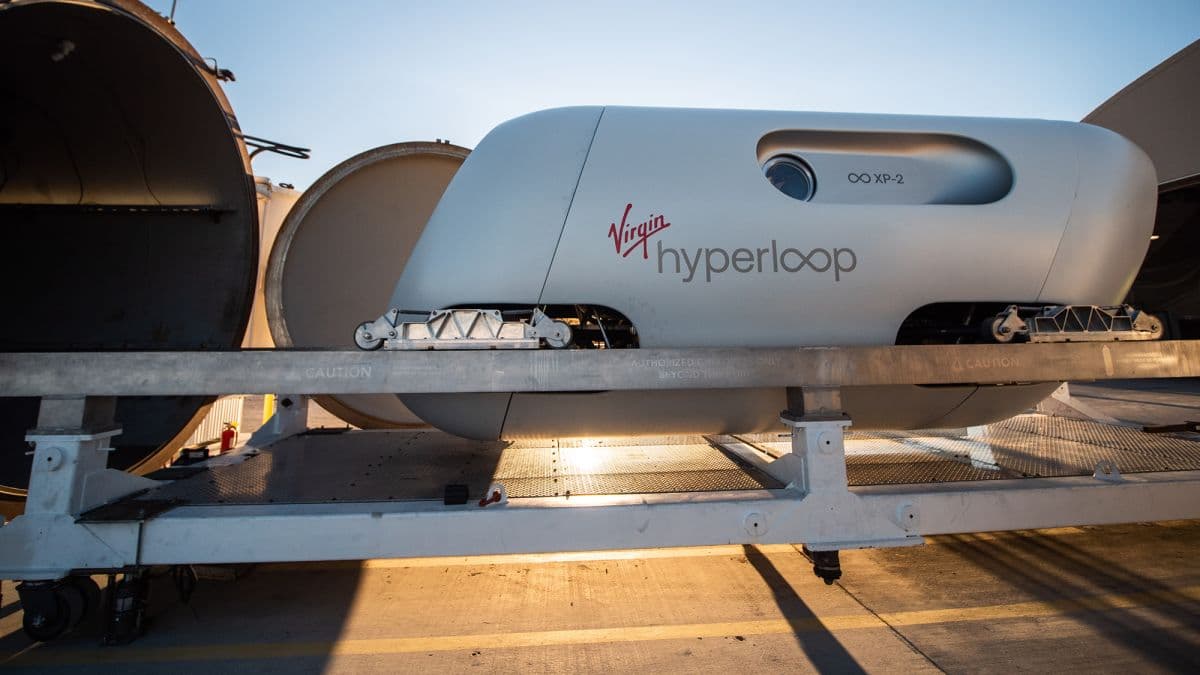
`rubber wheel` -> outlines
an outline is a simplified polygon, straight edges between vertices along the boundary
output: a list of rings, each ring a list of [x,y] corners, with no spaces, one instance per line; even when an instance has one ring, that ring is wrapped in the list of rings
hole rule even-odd
[[[998,343],[1004,344],[1012,342],[1015,334],[1011,332],[1005,333],[1001,333],[1000,328],[1004,322],[1004,317],[995,317],[989,325],[989,331],[992,339]]]
[[[40,618],[25,612],[23,618],[23,630],[30,639],[39,642],[45,642],[53,640],[62,635],[69,628],[71,611],[64,596],[56,591],[54,593],[56,611],[50,616],[42,616],[40,622],[35,626],[35,618]]]
[[[372,351],[381,347],[384,340],[381,338],[375,338],[374,336],[369,340],[364,337],[365,332],[372,326],[371,322],[364,322],[355,330],[354,338],[355,344],[361,349],[367,351]]]
[[[572,340],[572,332],[569,326],[562,322],[554,321],[555,336],[546,338],[547,345],[555,349],[561,349],[570,345]]]
[[[83,614],[81,620],[85,620],[102,607],[102,592],[98,584],[89,576],[72,576],[67,579],[67,583],[80,591],[84,600]]]
[[[87,601],[84,590],[79,586],[67,581],[55,590],[56,595],[63,600],[68,609],[68,630],[72,629],[82,621],[87,611]]]

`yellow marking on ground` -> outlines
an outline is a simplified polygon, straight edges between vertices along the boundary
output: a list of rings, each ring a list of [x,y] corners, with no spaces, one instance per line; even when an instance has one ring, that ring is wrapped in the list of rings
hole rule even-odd
[[[220,644],[143,648],[136,645],[118,650],[85,649],[52,651],[44,648],[12,657],[3,665],[63,665],[268,659],[322,656],[376,655],[515,648],[779,634],[821,631],[835,632],[885,626],[884,621],[896,627],[959,622],[1024,619],[1066,615],[1074,612],[1137,608],[1178,601],[1181,596],[1194,600],[1200,599],[1200,584],[1164,592],[1101,595],[1057,600],[962,608],[911,611],[880,614],[883,621],[868,613],[827,617],[584,629],[398,638],[347,639],[331,642],[262,643]]]
[[[990,621],[1019,618],[1023,619],[1063,615],[1078,612],[1136,608],[1177,602],[1181,599],[1200,600],[1200,585],[1162,591],[1152,591],[1124,594],[1112,594],[974,607],[911,611],[878,614],[882,620],[894,626],[906,626],[975,621]]]
[[[133,649],[124,652],[109,650],[87,650],[35,653],[19,659],[12,665],[53,665],[185,661],[237,660],[313,656],[375,655],[591,644],[787,633],[795,630],[786,619],[738,622],[588,629],[401,638],[349,639],[327,642],[214,645]],[[799,620],[801,630],[836,630],[882,626],[873,616],[828,617],[825,621]]]

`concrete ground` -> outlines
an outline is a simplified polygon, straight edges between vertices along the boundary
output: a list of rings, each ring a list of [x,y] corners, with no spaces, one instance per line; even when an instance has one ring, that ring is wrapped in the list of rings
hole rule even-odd
[[[7,582],[0,614],[0,668],[42,672],[102,673],[319,672],[613,671],[706,672],[1200,672],[1200,521],[940,537],[919,548],[843,552],[844,580],[827,587],[812,575],[807,561],[792,546],[696,548],[624,552],[257,566],[235,580],[201,581],[189,604],[180,603],[165,576],[153,587],[150,632],[131,646],[98,648],[100,628],[93,624],[56,643],[32,647],[20,629],[21,613]]]

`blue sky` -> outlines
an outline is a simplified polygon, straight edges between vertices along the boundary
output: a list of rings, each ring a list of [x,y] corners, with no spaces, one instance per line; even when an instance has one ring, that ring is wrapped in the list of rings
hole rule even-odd
[[[259,155],[255,172],[303,188],[336,163],[360,151],[391,142],[443,138],[471,148],[496,124],[526,112],[563,105],[608,104],[1027,117],[1077,120],[1142,73],[1200,37],[1200,0],[937,2],[703,2],[410,2],[387,0],[178,0],[175,23],[196,48],[238,76],[226,88],[244,132],[313,148],[313,158],[305,161]],[[149,0],[151,6],[165,15],[172,0]]]

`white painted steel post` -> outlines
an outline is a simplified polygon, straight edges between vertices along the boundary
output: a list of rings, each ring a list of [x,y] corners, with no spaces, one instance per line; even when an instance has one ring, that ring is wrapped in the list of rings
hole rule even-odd
[[[26,435],[26,440],[36,444],[25,511],[27,515],[65,515],[76,516],[89,509],[144,488],[155,486],[157,482],[107,468],[110,439],[121,433],[121,428],[114,424],[115,399],[91,397],[47,397],[42,400],[37,427]]]
[[[25,510],[26,514],[55,514],[78,515],[96,502],[87,495],[88,479],[107,468],[107,456],[111,450],[108,440],[121,433],[119,429],[90,433],[37,431],[26,436],[26,440],[36,444]]]
[[[813,540],[804,542],[806,553],[814,561],[814,571],[828,582],[838,577],[836,554],[828,554],[843,548],[890,546],[908,546],[921,543],[921,538],[911,536],[906,517],[881,518],[849,489],[845,453],[845,429],[853,423],[844,413],[839,388],[788,388],[787,393],[789,408],[781,413],[780,420],[791,429],[791,452],[776,461],[790,477],[789,487],[801,490],[803,502],[818,519],[816,524],[819,535]]]
[[[791,427],[791,453],[798,461],[799,474],[794,486],[801,488],[806,495],[813,495],[846,493],[848,489],[844,443],[844,430],[851,424],[850,420],[822,420],[818,421],[792,420],[784,418],[784,423]]]
[[[845,462],[844,431],[852,423],[842,410],[840,390],[835,388],[789,388],[787,392],[789,409],[782,412],[780,418],[783,423],[791,428],[791,459],[785,458],[796,473],[791,482],[807,495],[835,495],[848,493],[848,484]]]
[[[26,439],[36,444],[25,512],[0,529],[0,573],[9,578],[28,580],[49,580],[61,578],[76,567],[122,567],[136,560],[137,528],[124,524],[80,524],[75,519],[83,512],[161,483],[107,467],[110,439],[122,431],[113,422],[115,398],[73,396],[69,397],[43,397],[39,413],[38,427],[27,434]]]

